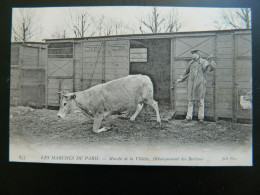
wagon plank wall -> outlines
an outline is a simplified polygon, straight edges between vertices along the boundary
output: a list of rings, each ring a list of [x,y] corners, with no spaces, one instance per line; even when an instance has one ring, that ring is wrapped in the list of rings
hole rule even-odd
[[[216,46],[217,62],[216,60],[217,65],[216,74],[216,118],[231,118],[231,120],[234,116],[234,103],[233,99],[234,79],[233,73],[234,69],[234,57],[233,59],[234,51],[234,45],[233,32],[229,32],[225,33],[218,33],[216,36]]]
[[[235,39],[236,43],[235,46],[236,50],[235,55],[235,60],[236,64],[234,74],[235,90],[234,94],[235,102],[235,112],[237,120],[245,119],[251,121],[252,117],[252,107],[244,108],[242,106],[244,100],[241,99],[241,97],[245,96],[247,93],[252,91],[252,55],[251,38],[251,34],[247,33],[241,33],[237,32],[239,33],[235,33]]]
[[[82,85],[83,77],[83,55],[82,42],[75,42],[74,45],[74,62],[75,66],[74,79],[74,87],[75,91],[79,91],[83,90],[83,83]]]
[[[45,74],[46,56],[46,50],[45,46],[39,43],[13,43],[11,47],[11,94],[10,101],[11,105],[16,105],[14,106],[22,105],[27,106],[29,105],[37,107],[43,107],[45,100]]]
[[[10,102],[11,106],[18,106],[19,104],[19,88],[20,78],[19,61],[19,45],[15,44],[12,44],[11,49],[11,74],[10,91]]]

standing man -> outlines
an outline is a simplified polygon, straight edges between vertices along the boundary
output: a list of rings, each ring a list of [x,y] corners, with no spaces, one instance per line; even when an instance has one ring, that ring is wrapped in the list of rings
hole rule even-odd
[[[207,79],[207,70],[211,72],[212,71],[216,68],[216,63],[212,60],[209,61],[200,57],[199,50],[192,50],[191,53],[193,54],[193,58],[188,64],[186,68],[181,75],[177,81],[177,83],[182,82],[188,79],[187,88],[188,104],[188,108],[186,118],[187,121],[191,121],[193,116],[193,110],[195,99],[197,96],[199,99],[199,105],[198,118],[200,122],[203,122],[204,118],[204,103],[206,91]]]

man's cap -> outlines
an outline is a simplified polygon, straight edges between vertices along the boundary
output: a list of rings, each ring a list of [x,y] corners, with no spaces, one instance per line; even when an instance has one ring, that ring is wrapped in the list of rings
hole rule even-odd
[[[194,50],[189,51],[193,54],[195,53],[199,53],[199,50],[196,49]]]

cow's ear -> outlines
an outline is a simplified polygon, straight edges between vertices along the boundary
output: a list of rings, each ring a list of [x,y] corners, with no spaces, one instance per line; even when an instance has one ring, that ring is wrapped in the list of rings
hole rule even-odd
[[[76,95],[75,94],[71,94],[70,98],[73,99],[77,98],[76,97]]]
[[[64,98],[65,96],[66,100],[69,96],[67,95],[63,95]]]
[[[58,95],[64,96],[68,93],[65,93],[67,92],[61,91],[56,93],[60,94]]]

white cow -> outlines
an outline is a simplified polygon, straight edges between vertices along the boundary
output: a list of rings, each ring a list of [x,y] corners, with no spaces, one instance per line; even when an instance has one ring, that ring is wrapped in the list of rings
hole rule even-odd
[[[136,108],[134,115],[129,119],[133,122],[145,104],[149,105],[154,108],[155,112],[156,112],[157,122],[161,124],[161,120],[160,118],[158,104],[153,98],[153,85],[150,78],[145,75],[130,75],[125,77],[121,78],[102,84],[100,84],[83,91],[72,93],[59,92],[61,95],[60,108],[58,114],[59,118],[63,118],[75,108],[79,108],[84,114],[89,116],[94,117],[93,132],[99,133],[107,130],[111,128],[107,127],[100,128],[101,123],[103,118],[114,112],[127,110],[132,107]]]

